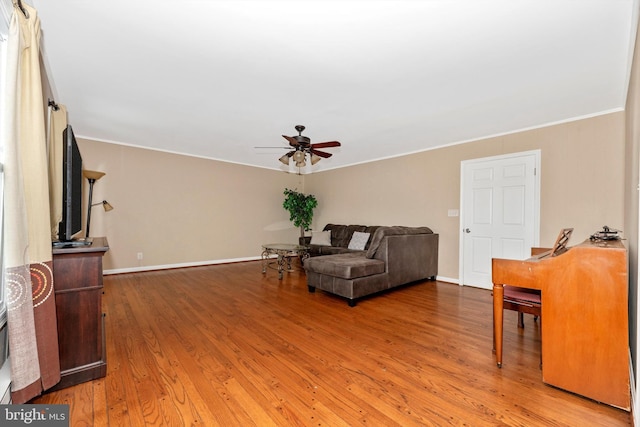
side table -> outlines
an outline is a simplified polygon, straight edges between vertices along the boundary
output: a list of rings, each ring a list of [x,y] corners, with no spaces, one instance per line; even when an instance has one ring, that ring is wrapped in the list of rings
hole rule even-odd
[[[272,255],[277,255],[277,266],[278,274],[280,281],[283,277],[283,273],[286,264],[287,271],[292,271],[291,263],[291,259],[295,257],[300,257],[302,261],[309,257],[308,248],[309,247],[297,244],[275,243],[267,244],[262,245],[262,259],[263,267],[262,272],[266,274],[266,270],[269,265],[269,260]]]

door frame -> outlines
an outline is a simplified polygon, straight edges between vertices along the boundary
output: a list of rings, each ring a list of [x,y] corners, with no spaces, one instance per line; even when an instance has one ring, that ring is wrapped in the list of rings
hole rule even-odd
[[[464,204],[465,196],[465,190],[464,186],[465,180],[465,166],[469,164],[489,162],[493,162],[497,160],[501,160],[532,155],[535,157],[534,199],[533,214],[533,240],[535,246],[539,246],[540,238],[540,211],[541,155],[541,149],[510,153],[506,154],[460,161],[460,204],[459,227],[458,231],[459,235],[459,285],[464,287],[464,248],[464,235],[463,230],[465,226],[464,222],[466,205]]]

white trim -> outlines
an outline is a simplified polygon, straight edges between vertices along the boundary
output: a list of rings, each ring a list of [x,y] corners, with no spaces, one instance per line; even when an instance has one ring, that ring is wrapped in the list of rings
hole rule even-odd
[[[164,265],[146,266],[118,269],[104,270],[103,275],[121,274],[126,273],[140,272],[160,270],[181,268],[222,264],[242,262],[250,261],[261,260],[262,256],[257,256],[253,257],[248,257],[229,259],[213,260],[194,262]]]
[[[464,160],[460,162],[460,194],[459,227],[458,231],[459,237],[459,285],[464,286],[464,235],[463,235],[465,212],[464,197],[465,199],[464,186],[464,174],[465,166],[469,164],[513,158],[533,155],[535,157],[534,210],[533,214],[534,218],[533,222],[534,246],[539,246],[540,236],[540,212],[541,204],[540,200],[541,172],[541,149],[511,153],[474,159]]]
[[[453,142],[447,142],[434,146],[422,149],[392,155],[384,156],[368,160],[355,162],[339,166],[325,166],[322,170],[314,171],[314,173],[344,168],[359,165],[421,153],[483,140],[525,132],[564,124],[620,112],[624,112],[624,108],[615,108],[594,113],[578,116],[556,121],[517,129],[508,131],[491,134]],[[85,140],[111,144],[133,148],[148,150],[164,153],[215,161],[270,170],[292,172],[288,169],[286,170],[279,166],[268,167],[209,156],[183,152],[175,150],[165,149],[107,139],[100,139],[76,133],[75,137]],[[301,168],[301,174],[305,175],[310,173]]]
[[[453,284],[460,284],[459,279],[457,279],[441,276],[436,276],[436,280],[438,281],[445,282]]]
[[[262,257],[258,256],[256,257],[249,257],[229,259],[215,260],[197,262],[174,264],[139,267],[105,270],[102,275],[113,275],[129,273],[153,271],[168,269],[182,268],[203,266],[234,263],[252,261],[262,260]],[[443,276],[436,276],[436,280],[453,284],[460,284],[458,279]]]

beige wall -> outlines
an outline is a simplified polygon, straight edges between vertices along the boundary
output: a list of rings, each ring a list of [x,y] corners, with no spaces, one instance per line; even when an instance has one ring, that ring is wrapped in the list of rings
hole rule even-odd
[[[574,227],[574,234],[569,244],[579,243],[604,225],[623,230],[624,150],[624,113],[621,112],[568,123],[425,152],[417,154],[310,175],[305,178],[306,191],[318,195],[319,205],[314,221],[314,228],[321,229],[326,222],[395,225],[428,226],[440,234],[439,276],[458,280],[460,217],[448,217],[448,209],[458,209],[460,204],[460,161],[537,149],[541,149],[541,198],[540,245],[551,245],[561,227]]]
[[[82,154],[85,169],[107,172],[94,186],[93,203],[107,199],[115,208],[107,213],[99,206],[93,207],[91,221],[91,236],[108,236],[110,250],[105,257],[104,268],[109,272],[147,268],[151,266],[167,266],[258,257],[262,243],[296,240],[300,232],[289,222],[287,212],[282,207],[285,187],[303,189],[300,176],[274,171],[167,153],[79,139],[78,143]],[[136,259],[139,252],[143,253],[143,260]]]
[[[638,190],[640,162],[640,39],[640,33],[636,33],[636,40],[632,67],[626,105],[626,124],[625,184],[625,234],[628,239],[626,243],[629,256],[629,322],[630,346],[632,357],[634,377],[636,383],[631,386],[636,390],[632,395],[638,396],[638,356],[640,352],[638,333],[638,278],[639,202]],[[638,425],[638,404],[637,399],[632,410],[635,415],[635,425]]]
[[[215,161],[92,141],[79,140],[86,168],[107,172],[106,176],[95,184],[94,202],[106,199],[116,207],[106,214],[99,206],[92,209],[91,235],[107,235],[112,248],[105,259],[105,269],[119,271],[139,268],[242,259],[260,256],[261,243],[280,241],[296,242],[297,234],[281,205],[285,186],[317,195],[319,203],[314,220],[314,228],[320,229],[328,222],[392,225],[429,226],[440,235],[439,276],[457,280],[459,251],[459,217],[447,217],[447,209],[458,209],[460,202],[460,161],[536,149],[542,151],[541,200],[541,245],[550,245],[560,228],[570,226],[576,228],[571,243],[578,243],[605,225],[622,229],[624,198],[624,113],[620,112],[583,120],[356,166],[302,176]],[[139,252],[143,253],[143,261],[136,259]]]

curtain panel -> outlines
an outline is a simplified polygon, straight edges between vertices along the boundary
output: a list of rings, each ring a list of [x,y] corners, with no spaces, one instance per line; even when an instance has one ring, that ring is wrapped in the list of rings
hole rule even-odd
[[[5,209],[3,231],[4,274],[7,299],[7,313],[11,359],[12,403],[17,404],[26,402],[57,383],[60,379],[56,315],[53,282],[47,151],[46,146],[44,104],[40,68],[40,22],[35,9],[25,4],[28,19],[15,4],[11,20],[8,40],[7,71],[5,78],[6,106],[2,119],[1,140],[5,161]]]

